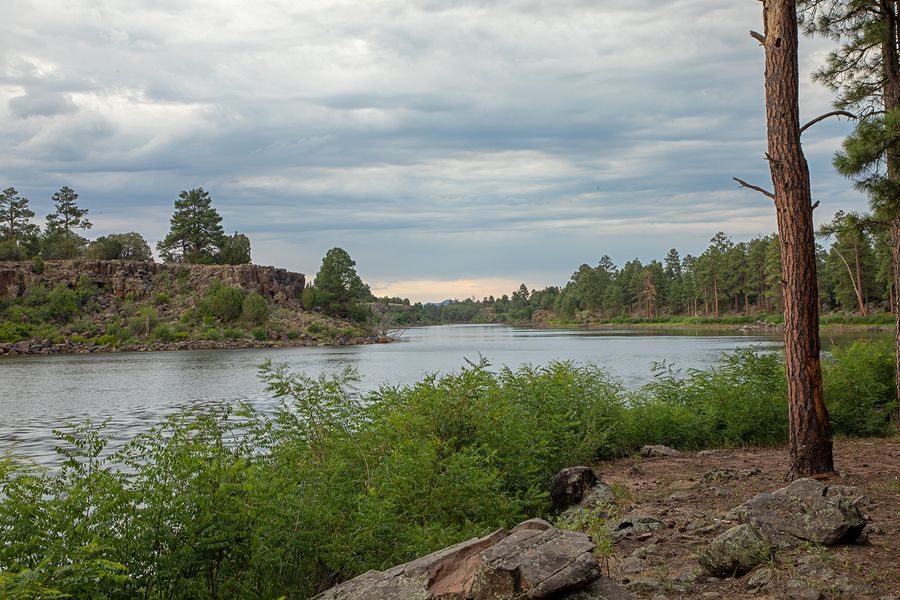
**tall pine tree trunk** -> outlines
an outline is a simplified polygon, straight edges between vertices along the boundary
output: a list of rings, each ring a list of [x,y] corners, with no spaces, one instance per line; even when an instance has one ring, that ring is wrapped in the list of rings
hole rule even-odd
[[[882,11],[886,19],[887,31],[881,47],[885,84],[883,98],[884,107],[887,112],[900,110],[900,59],[897,46],[899,39],[897,18],[897,1],[882,0]],[[895,415],[895,424],[900,428],[900,199],[893,199],[892,214],[890,218],[892,270],[893,279],[892,308],[895,318],[895,378],[897,407]],[[892,147],[887,150],[887,175],[892,182],[900,182],[900,148]]]
[[[768,156],[775,197],[783,275],[784,315],[784,335],[788,391],[791,468],[788,479],[833,471],[832,443],[827,410],[824,403],[820,357],[819,319],[815,247],[808,166],[801,146],[799,117],[798,40],[796,0],[764,0],[765,44],[765,90],[767,117]]]

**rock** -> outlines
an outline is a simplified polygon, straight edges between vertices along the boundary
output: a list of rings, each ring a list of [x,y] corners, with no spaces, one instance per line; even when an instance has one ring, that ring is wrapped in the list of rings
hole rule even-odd
[[[824,600],[825,596],[821,591],[809,587],[801,581],[795,580],[787,581],[786,589],[787,587],[787,598],[791,600]]]
[[[766,567],[763,567],[753,572],[747,579],[747,587],[750,589],[755,589],[764,590],[770,587],[773,583],[775,579],[775,574],[774,570]]]
[[[598,480],[591,468],[586,466],[564,468],[553,479],[550,490],[551,499],[554,509],[560,511],[579,504],[585,496],[585,492],[591,488]]]
[[[599,565],[591,552],[595,547],[587,535],[549,527],[544,530],[514,528],[508,536],[481,553],[479,569],[472,582],[471,597],[475,600],[488,600],[514,594],[521,593],[532,599],[549,598],[558,593],[582,588],[600,577]]]
[[[579,504],[580,507],[591,509],[606,505],[610,505],[616,503],[616,496],[611,487],[604,483],[598,481],[588,490]]]
[[[637,513],[632,513],[617,520],[610,524],[610,530],[614,538],[618,540],[632,535],[648,533],[666,526],[658,519],[648,515]]]
[[[627,588],[629,591],[646,594],[658,590],[663,587],[662,582],[655,578],[644,576],[636,578],[627,584]]]
[[[633,600],[632,594],[623,587],[606,577],[600,577],[582,589],[559,597],[559,600]]]
[[[694,496],[690,492],[684,491],[678,491],[671,494],[668,498],[669,501],[677,501],[677,502],[690,500]]]
[[[625,600],[631,596],[607,580],[596,583],[601,577],[599,566],[592,554],[594,545],[585,534],[560,530],[540,519],[531,519],[512,529],[508,534],[501,530],[482,538],[467,541],[384,571],[370,571],[316,596],[316,600],[494,600],[513,596],[538,600],[544,598],[580,600]]]
[[[700,564],[709,574],[718,577],[740,576],[750,571],[755,567],[773,556],[773,550],[770,544],[753,526],[745,524],[733,527],[716,537],[699,555]]]
[[[739,470],[735,469],[720,468],[711,470],[703,475],[703,480],[708,482],[715,481],[724,481],[749,478],[762,472],[759,468],[752,468]]]
[[[646,445],[641,448],[640,452],[641,456],[646,458],[653,457],[665,457],[682,456],[681,452],[672,448],[662,445]]]
[[[772,493],[761,493],[728,513],[727,518],[751,524],[773,543],[783,547],[791,547],[808,542],[829,545],[855,542],[868,522],[852,497],[845,494],[846,490],[829,491],[829,486],[813,479],[800,479]]]
[[[647,564],[640,558],[634,556],[630,556],[623,560],[623,561],[619,567],[619,572],[626,574],[633,574],[642,572],[647,569]]]

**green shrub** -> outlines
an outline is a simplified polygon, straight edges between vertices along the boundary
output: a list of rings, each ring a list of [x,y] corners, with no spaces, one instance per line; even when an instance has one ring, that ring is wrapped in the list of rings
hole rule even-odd
[[[23,341],[31,338],[31,328],[27,325],[20,323],[5,322],[0,324],[0,342],[9,343]]]
[[[86,336],[77,334],[71,336],[70,339],[71,343],[76,344],[85,344],[90,340]]]
[[[830,419],[835,433],[853,436],[885,435],[891,431],[890,418],[896,408],[895,389],[895,370],[893,346],[890,339],[877,342],[858,341],[846,348],[836,348],[824,360],[823,371],[824,393]]]
[[[234,340],[241,339],[247,337],[246,332],[241,329],[237,328],[226,328],[222,331],[222,335],[224,339]]]
[[[169,304],[171,299],[168,293],[164,292],[159,292],[154,295],[154,303],[158,305],[165,305]]]
[[[252,337],[258,341],[266,341],[268,338],[268,331],[263,327],[259,327],[252,330],[251,333]]]
[[[320,323],[315,322],[308,325],[307,330],[309,333],[315,335],[320,333],[324,330]]]
[[[118,338],[114,335],[110,334],[106,334],[101,336],[97,336],[88,340],[95,344],[101,346],[117,346],[119,342]]]
[[[210,340],[218,340],[222,339],[222,333],[218,329],[214,327],[209,327],[202,335],[203,339]]]
[[[263,323],[267,320],[269,309],[265,299],[261,295],[256,292],[252,292],[243,299],[241,318],[245,323],[258,325]]]
[[[292,329],[288,331],[286,335],[287,335],[288,339],[293,340],[295,340],[300,337],[300,333],[297,331]]]
[[[127,327],[133,335],[141,336],[151,334],[158,323],[158,314],[155,309],[148,307],[142,307],[134,316],[127,319]]]
[[[45,270],[45,263],[40,255],[35,255],[32,260],[32,272],[36,274],[43,274]]]
[[[213,281],[200,304],[200,310],[202,314],[216,318],[225,323],[235,322],[241,317],[243,310],[243,305],[246,294],[242,289],[224,285],[217,281]]]
[[[58,284],[47,296],[46,314],[49,319],[62,323],[65,323],[79,312],[78,299],[76,293],[68,288],[65,284]]]
[[[189,331],[176,331],[173,335],[173,339],[177,341],[184,341],[190,339],[191,335]]]
[[[175,338],[175,334],[170,326],[165,324],[160,324],[153,328],[152,332],[152,336],[158,340],[162,342],[172,342]]]

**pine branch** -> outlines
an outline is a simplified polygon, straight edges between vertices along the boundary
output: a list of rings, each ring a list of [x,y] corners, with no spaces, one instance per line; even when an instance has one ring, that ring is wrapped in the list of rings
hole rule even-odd
[[[836,110],[824,114],[819,116],[805,124],[800,129],[801,134],[807,129],[813,125],[827,118],[834,116],[844,116],[850,119],[856,119],[857,115],[844,110]]]
[[[773,200],[775,199],[775,195],[771,192],[760,187],[746,182],[738,178],[734,177],[733,178],[742,188],[746,188],[757,191]]]

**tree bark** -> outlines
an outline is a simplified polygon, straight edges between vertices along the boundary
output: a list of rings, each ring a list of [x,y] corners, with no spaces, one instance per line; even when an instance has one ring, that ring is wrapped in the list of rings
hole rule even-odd
[[[882,0],[881,10],[886,19],[887,31],[881,46],[882,62],[885,78],[885,85],[883,100],[885,111],[892,111],[900,109],[900,58],[897,45],[899,39],[897,17],[897,2],[892,0]],[[895,377],[897,409],[894,416],[895,424],[900,429],[900,205],[900,200],[893,199],[892,216],[890,221],[893,291],[891,298],[892,309],[895,317]],[[886,152],[887,174],[889,179],[895,182],[900,181],[900,148],[892,147]]]
[[[819,317],[814,233],[810,184],[808,167],[800,142],[797,14],[795,0],[764,0],[763,7],[765,30],[765,89],[767,120],[768,155],[775,196],[783,275],[784,311],[784,336],[788,390],[791,469],[787,477],[791,479],[834,471],[832,445],[827,409],[824,405],[820,359]]]

